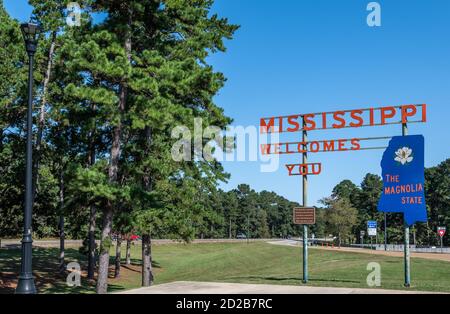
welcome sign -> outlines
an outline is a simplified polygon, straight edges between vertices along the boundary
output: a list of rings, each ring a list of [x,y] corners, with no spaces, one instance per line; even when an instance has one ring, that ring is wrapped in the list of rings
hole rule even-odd
[[[365,150],[386,149],[386,147],[378,147],[361,145],[367,141],[391,139],[389,146],[385,152],[382,161],[384,189],[378,205],[379,211],[390,212],[403,212],[405,224],[410,225],[417,221],[427,221],[424,190],[424,140],[422,136],[396,137],[372,137],[362,138],[356,137],[327,140],[308,140],[309,131],[328,130],[337,130],[347,128],[356,129],[360,128],[400,124],[406,126],[411,123],[425,123],[427,119],[427,104],[417,104],[363,109],[345,110],[263,118],[260,119],[260,134],[302,132],[301,141],[278,143],[260,143],[261,155],[280,155],[303,154],[303,163],[285,165],[290,176],[303,176],[303,206],[307,207],[307,176],[312,175],[319,175],[322,171],[322,163],[307,163],[309,153],[339,152],[351,152]],[[294,213],[294,222],[303,225],[303,283],[308,283],[308,221],[300,219],[303,213],[297,209]],[[410,286],[409,263],[408,246],[405,244],[405,285]],[[369,236],[376,236],[376,222],[371,221],[368,227]],[[407,241],[408,232],[405,227],[405,241]],[[361,231],[361,236],[365,235],[365,231]]]
[[[425,201],[424,184],[424,137],[420,135],[412,136],[398,136],[392,138],[384,154],[381,162],[383,182],[383,191],[378,206],[378,210],[382,212],[400,212],[404,213],[405,223],[410,226],[416,222],[427,222],[427,214]]]

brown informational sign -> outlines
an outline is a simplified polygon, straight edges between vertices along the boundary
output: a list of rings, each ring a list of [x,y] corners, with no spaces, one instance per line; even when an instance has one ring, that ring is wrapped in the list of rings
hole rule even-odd
[[[299,225],[314,225],[315,223],[315,208],[313,207],[309,207],[305,208],[294,208],[293,213],[293,218],[294,224]]]

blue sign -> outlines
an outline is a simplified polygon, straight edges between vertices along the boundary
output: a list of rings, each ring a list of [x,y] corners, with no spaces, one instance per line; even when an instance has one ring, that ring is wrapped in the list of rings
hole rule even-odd
[[[368,235],[371,236],[376,236],[377,234],[377,222],[375,221],[368,221],[367,223],[367,227]]]
[[[384,153],[381,165],[382,169],[383,187],[383,191],[378,204],[378,210],[382,212],[400,212],[404,213],[404,218],[407,225],[411,225],[417,222],[427,222],[427,215],[424,190],[424,137],[420,135],[404,136],[393,137],[390,142],[389,146]]]

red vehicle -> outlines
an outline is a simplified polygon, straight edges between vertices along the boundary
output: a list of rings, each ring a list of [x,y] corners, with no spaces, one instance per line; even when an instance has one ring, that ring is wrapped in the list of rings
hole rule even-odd
[[[131,241],[136,241],[140,239],[141,238],[137,235],[131,235],[130,238]]]

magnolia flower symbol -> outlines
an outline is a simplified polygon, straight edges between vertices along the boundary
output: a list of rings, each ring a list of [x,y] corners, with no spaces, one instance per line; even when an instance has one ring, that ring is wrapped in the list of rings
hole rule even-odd
[[[394,160],[404,165],[413,161],[412,153],[413,153],[412,149],[408,147],[404,147],[399,149],[395,152],[395,154],[396,156]]]

